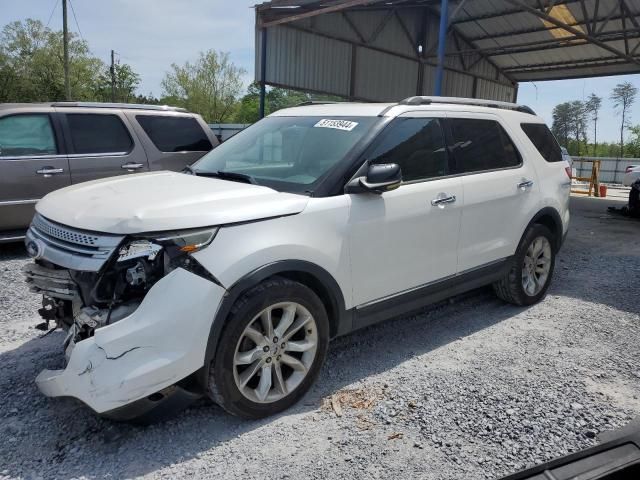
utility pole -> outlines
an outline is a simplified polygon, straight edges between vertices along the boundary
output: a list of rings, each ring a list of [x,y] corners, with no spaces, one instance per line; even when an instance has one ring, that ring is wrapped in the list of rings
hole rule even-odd
[[[116,97],[115,88],[116,84],[115,71],[115,64],[114,57],[115,53],[114,50],[111,50],[111,64],[110,68],[111,82],[111,100],[114,104],[116,101]]]
[[[62,0],[63,22],[63,44],[64,66],[65,95],[67,101],[71,100],[70,80],[69,75],[69,59],[68,42],[69,40],[67,22],[67,0]]]

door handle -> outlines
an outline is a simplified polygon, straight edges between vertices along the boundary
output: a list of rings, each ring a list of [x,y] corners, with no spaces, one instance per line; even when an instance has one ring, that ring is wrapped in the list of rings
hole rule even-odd
[[[432,200],[431,201],[431,205],[434,206],[438,206],[442,208],[443,208],[445,204],[454,203],[456,200],[456,196],[454,195],[440,194],[439,196]]]
[[[43,178],[49,178],[54,175],[57,174],[64,173],[64,169],[60,168],[56,168],[48,166],[43,167],[43,168],[36,170],[36,173],[45,177]]]
[[[144,165],[141,163],[127,163],[120,166],[122,167],[120,168],[125,169],[131,171],[137,170],[142,168]]]
[[[517,184],[517,188],[518,188],[524,191],[525,190],[528,188],[532,187],[534,183],[533,180],[528,180],[524,179],[519,183]]]

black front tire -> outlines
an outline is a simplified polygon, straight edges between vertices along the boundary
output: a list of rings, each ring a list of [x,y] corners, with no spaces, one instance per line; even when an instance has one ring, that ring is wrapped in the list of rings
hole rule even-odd
[[[216,355],[210,367],[206,391],[209,397],[229,413],[248,419],[257,419],[269,416],[285,410],[297,402],[309,389],[315,381],[325,360],[329,338],[329,323],[325,307],[319,297],[308,287],[300,283],[281,277],[272,277],[243,294],[235,303],[220,337]],[[284,397],[276,401],[268,403],[260,403],[252,401],[241,392],[234,377],[234,357],[238,343],[246,328],[263,309],[282,302],[295,302],[303,306],[314,318],[317,331],[317,350],[312,363],[301,383]]]
[[[531,305],[536,303],[544,297],[550,285],[554,269],[557,242],[553,234],[546,226],[539,224],[533,224],[526,232],[521,241],[516,252],[511,261],[510,268],[503,278],[493,284],[494,290],[497,296],[506,302],[521,306]],[[550,268],[545,282],[541,290],[534,295],[529,295],[525,290],[522,279],[525,255],[532,242],[539,237],[545,237],[551,246]]]

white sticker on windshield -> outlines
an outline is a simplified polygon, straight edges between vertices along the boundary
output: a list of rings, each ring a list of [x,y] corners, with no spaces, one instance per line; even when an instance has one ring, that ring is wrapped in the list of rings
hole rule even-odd
[[[322,119],[315,124],[314,127],[325,128],[331,128],[346,131],[350,131],[354,129],[359,123],[351,121],[346,120],[328,119]]]

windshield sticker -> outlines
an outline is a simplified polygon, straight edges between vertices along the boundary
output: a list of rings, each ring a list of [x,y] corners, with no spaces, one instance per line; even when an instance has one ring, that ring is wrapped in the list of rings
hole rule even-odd
[[[323,128],[331,128],[346,131],[352,131],[359,123],[351,121],[344,120],[326,119],[322,119],[315,124],[314,127]]]

